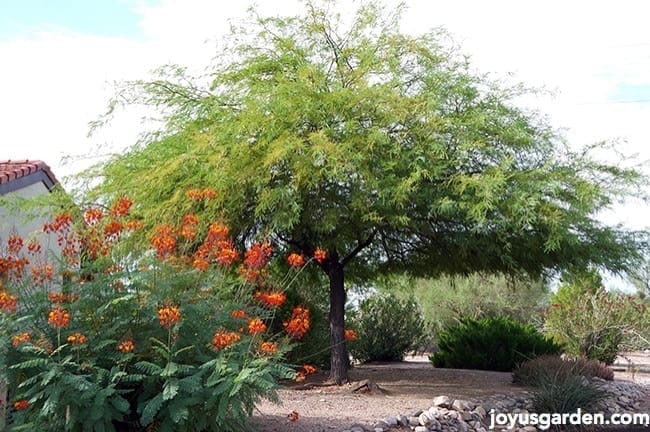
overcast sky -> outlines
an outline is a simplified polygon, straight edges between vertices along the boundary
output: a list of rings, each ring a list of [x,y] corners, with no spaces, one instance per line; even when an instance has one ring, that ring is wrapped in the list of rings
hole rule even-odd
[[[228,19],[245,16],[246,1],[191,0],[0,0],[0,159],[43,159],[61,179],[94,161],[80,155],[98,156],[98,144],[119,150],[132,143],[141,128],[137,119],[123,119],[99,135],[87,138],[88,124],[103,112],[113,91],[112,82],[128,79],[146,78],[151,70],[166,63],[177,63],[199,70],[210,63],[217,38],[228,30]],[[571,144],[582,145],[602,140],[618,140],[619,149],[629,155],[637,154],[638,161],[650,161],[650,35],[647,18],[650,14],[650,2],[643,0],[582,1],[460,0],[409,0],[403,23],[403,30],[418,33],[440,25],[451,32],[479,70],[555,91],[555,96],[527,102],[549,115],[554,126],[564,129]],[[647,204],[633,203],[604,217],[637,229],[650,226],[650,209]],[[270,1],[259,0],[258,7],[263,14],[295,14],[301,9],[300,2],[292,0]],[[74,163],[63,164],[63,156],[73,156]]]

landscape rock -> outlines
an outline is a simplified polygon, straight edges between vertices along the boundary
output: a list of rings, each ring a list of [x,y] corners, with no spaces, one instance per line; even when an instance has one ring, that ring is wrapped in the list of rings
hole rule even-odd
[[[433,402],[433,406],[446,408],[450,408],[452,403],[452,400],[447,396],[441,395],[443,396],[440,396],[434,397]]]

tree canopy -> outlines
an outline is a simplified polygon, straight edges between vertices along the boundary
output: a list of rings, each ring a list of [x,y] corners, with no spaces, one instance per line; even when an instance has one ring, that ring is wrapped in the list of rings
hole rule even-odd
[[[165,127],[86,174],[101,181],[88,196],[101,197],[129,194],[138,205],[145,222],[159,221],[185,209],[181,199],[189,188],[210,186],[219,194],[204,211],[228,221],[240,243],[266,238],[279,249],[311,254],[320,246],[329,256],[320,266],[330,279],[330,330],[333,349],[332,378],[339,383],[347,378],[343,330],[344,278],[364,279],[374,274],[407,271],[417,275],[464,274],[480,271],[537,276],[572,267],[602,266],[614,272],[626,271],[637,259],[641,238],[635,233],[601,224],[598,213],[625,196],[638,193],[645,180],[637,171],[598,161],[589,148],[573,151],[543,115],[517,106],[516,99],[530,91],[520,86],[510,86],[476,72],[441,29],[415,37],[399,31],[400,10],[386,11],[378,3],[364,3],[349,22],[327,11],[334,7],[309,1],[302,16],[264,18],[253,15],[254,24],[232,34],[211,67],[209,87],[177,67],[164,68],[157,79],[126,84],[111,106],[144,104],[156,107],[165,118]]]

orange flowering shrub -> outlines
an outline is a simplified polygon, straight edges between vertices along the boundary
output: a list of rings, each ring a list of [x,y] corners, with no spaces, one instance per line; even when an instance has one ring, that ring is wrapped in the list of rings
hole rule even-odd
[[[29,425],[36,430],[73,430],[116,429],[136,420],[144,429],[153,426],[168,430],[225,430],[230,415],[237,412],[240,419],[251,410],[253,401],[270,394],[275,379],[296,377],[296,371],[282,362],[294,339],[301,339],[311,327],[309,309],[288,299],[286,280],[278,282],[269,267],[274,253],[269,242],[257,242],[246,249],[238,249],[227,224],[200,218],[208,200],[217,198],[216,191],[205,188],[186,191],[190,206],[179,220],[150,224],[136,218],[137,204],[124,195],[104,205],[59,213],[28,241],[16,236],[0,242],[0,331],[9,351],[5,365],[0,357],[0,367],[8,373],[10,388],[16,389],[13,418],[16,425]],[[53,239],[62,252],[61,260],[53,260],[40,238]],[[51,393],[62,395],[44,417],[44,399],[37,395]],[[303,267],[308,263],[304,256],[294,252],[286,258],[291,267]],[[147,251],[129,247],[141,238],[149,239]],[[305,364],[297,373],[305,375],[316,372],[314,367]],[[229,409],[217,410],[225,396]],[[180,415],[172,407],[181,405],[187,414]],[[150,234],[133,232],[147,226]],[[101,413],[98,420],[89,414],[94,410]],[[138,398],[123,396],[137,393]]]
[[[358,339],[358,336],[355,330],[351,329],[345,329],[344,332],[344,336],[345,340],[349,341],[353,341]]]

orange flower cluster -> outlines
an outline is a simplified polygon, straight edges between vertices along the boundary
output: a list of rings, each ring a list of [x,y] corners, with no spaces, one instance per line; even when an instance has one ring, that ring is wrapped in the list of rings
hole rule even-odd
[[[25,267],[29,264],[29,260],[23,257],[19,258],[10,255],[5,257],[0,257],[0,278],[6,277],[10,280],[15,281],[19,281],[23,278],[24,272]]]
[[[240,334],[236,332],[227,332],[217,331],[214,335],[212,340],[212,344],[213,348],[217,351],[228,347],[234,343],[240,340],[241,338]]]
[[[305,380],[307,375],[313,374],[317,372],[317,368],[311,365],[306,364],[302,366],[302,368],[295,373],[294,380],[298,382],[301,382]]]
[[[31,268],[32,279],[36,285],[43,285],[46,281],[50,281],[53,279],[53,275],[54,269],[52,265],[48,264],[40,266],[35,266]]]
[[[123,353],[127,353],[131,352],[135,349],[135,345],[133,340],[131,339],[126,339],[119,344],[118,343],[117,350]]]
[[[12,254],[19,254],[24,244],[23,238],[19,236],[14,235],[10,235],[7,241],[7,251]]]
[[[267,329],[267,327],[261,319],[257,318],[253,318],[248,321],[248,330],[251,335],[256,335],[265,332]]]
[[[87,209],[84,213],[84,219],[86,223],[90,226],[93,226],[103,219],[104,215],[104,213],[101,209],[97,208],[89,208],[91,209]]]
[[[239,255],[232,242],[228,239],[229,231],[228,227],[218,222],[213,222],[209,228],[205,240],[194,255],[193,266],[198,269],[205,270],[209,267],[211,261],[215,261],[222,266],[228,266],[238,259]]]
[[[278,348],[278,343],[276,342],[271,342],[265,341],[267,342],[262,342],[260,345],[260,351],[263,355],[267,355],[271,356],[275,354],[277,352]]]
[[[138,230],[143,228],[144,225],[142,221],[136,220],[129,220],[127,223],[126,228],[127,226],[127,230],[134,231]]]
[[[246,252],[243,264],[243,266],[240,271],[241,274],[246,281],[250,283],[261,283],[265,274],[264,267],[267,265],[273,250],[268,243],[264,242],[265,243],[257,243],[251,246]]]
[[[48,321],[51,326],[56,329],[64,328],[68,326],[70,321],[70,315],[68,311],[59,307],[56,307],[49,312],[48,317]]]
[[[67,301],[67,297],[65,294],[57,292],[50,292],[48,295],[49,300],[53,303],[62,303],[66,301]]]
[[[303,266],[305,263],[305,259],[303,255],[295,253],[291,253],[287,258],[287,263],[292,267],[298,268]]]
[[[43,227],[43,231],[47,233],[54,233],[58,232],[61,233],[69,231],[72,221],[72,216],[68,213],[62,213],[57,215],[52,223],[45,223]]]
[[[27,332],[26,332],[13,336],[12,340],[12,344],[15,348],[16,347],[31,340],[31,335]]]
[[[217,194],[213,189],[207,188],[202,189],[189,189],[186,194],[188,198],[194,201],[209,200],[215,198]]]
[[[119,238],[120,234],[124,228],[124,225],[120,221],[116,220],[112,220],[107,223],[104,227],[103,231],[105,240],[111,242],[116,240]],[[105,255],[107,253],[102,253]]]
[[[345,340],[349,341],[353,341],[358,339],[358,336],[355,330],[351,329],[345,329],[344,332],[344,336]]]
[[[180,310],[178,306],[173,305],[171,306],[164,306],[158,309],[158,314],[160,325],[164,328],[168,328],[180,321],[181,315]]]
[[[121,197],[114,203],[110,211],[111,216],[115,217],[119,217],[128,215],[131,207],[133,203],[129,198],[125,197]]]
[[[13,403],[13,408],[17,411],[22,411],[28,409],[30,404],[29,405],[29,401],[22,399],[23,400],[19,400]]]
[[[17,296],[8,294],[6,291],[2,290],[0,292],[0,310],[6,313],[15,313],[17,309]],[[1,287],[0,285],[0,289],[2,289]]]
[[[327,258],[327,252],[324,250],[320,248],[316,248],[313,255],[314,259],[317,263],[322,264]]]
[[[168,224],[164,224],[157,227],[155,234],[152,236],[151,241],[152,246],[155,248],[160,258],[165,258],[174,252],[176,244],[176,239],[174,235],[174,231],[172,227]]]
[[[34,240],[30,240],[27,245],[28,251],[31,255],[35,255],[41,252],[42,248],[41,244]]]
[[[184,216],[180,230],[181,236],[187,240],[193,239],[196,235],[197,231],[197,226],[199,222],[198,218],[193,214],[188,214]]]
[[[57,233],[57,243],[61,248],[62,254],[68,263],[73,264],[79,263],[78,262],[80,247],[80,233],[71,232],[71,228],[73,220],[70,214],[66,212],[56,215],[52,223],[45,223],[42,230],[46,233]]]
[[[283,325],[285,329],[288,334],[296,339],[300,339],[306,334],[310,327],[310,313],[309,309],[301,306],[297,306],[293,309],[291,319],[284,322]]]
[[[253,295],[253,297],[267,307],[279,307],[283,305],[286,300],[286,294],[280,291],[256,291]]]
[[[244,265],[249,268],[262,268],[267,264],[270,257],[272,253],[272,249],[268,243],[264,242],[265,243],[257,243],[251,246],[246,252],[244,260]]]
[[[243,310],[233,310],[231,313],[231,317],[237,319],[243,319],[247,317],[247,315],[245,311]]]
[[[78,345],[85,344],[87,341],[87,337],[83,334],[78,332],[72,334],[67,337],[67,342],[72,345]]]

